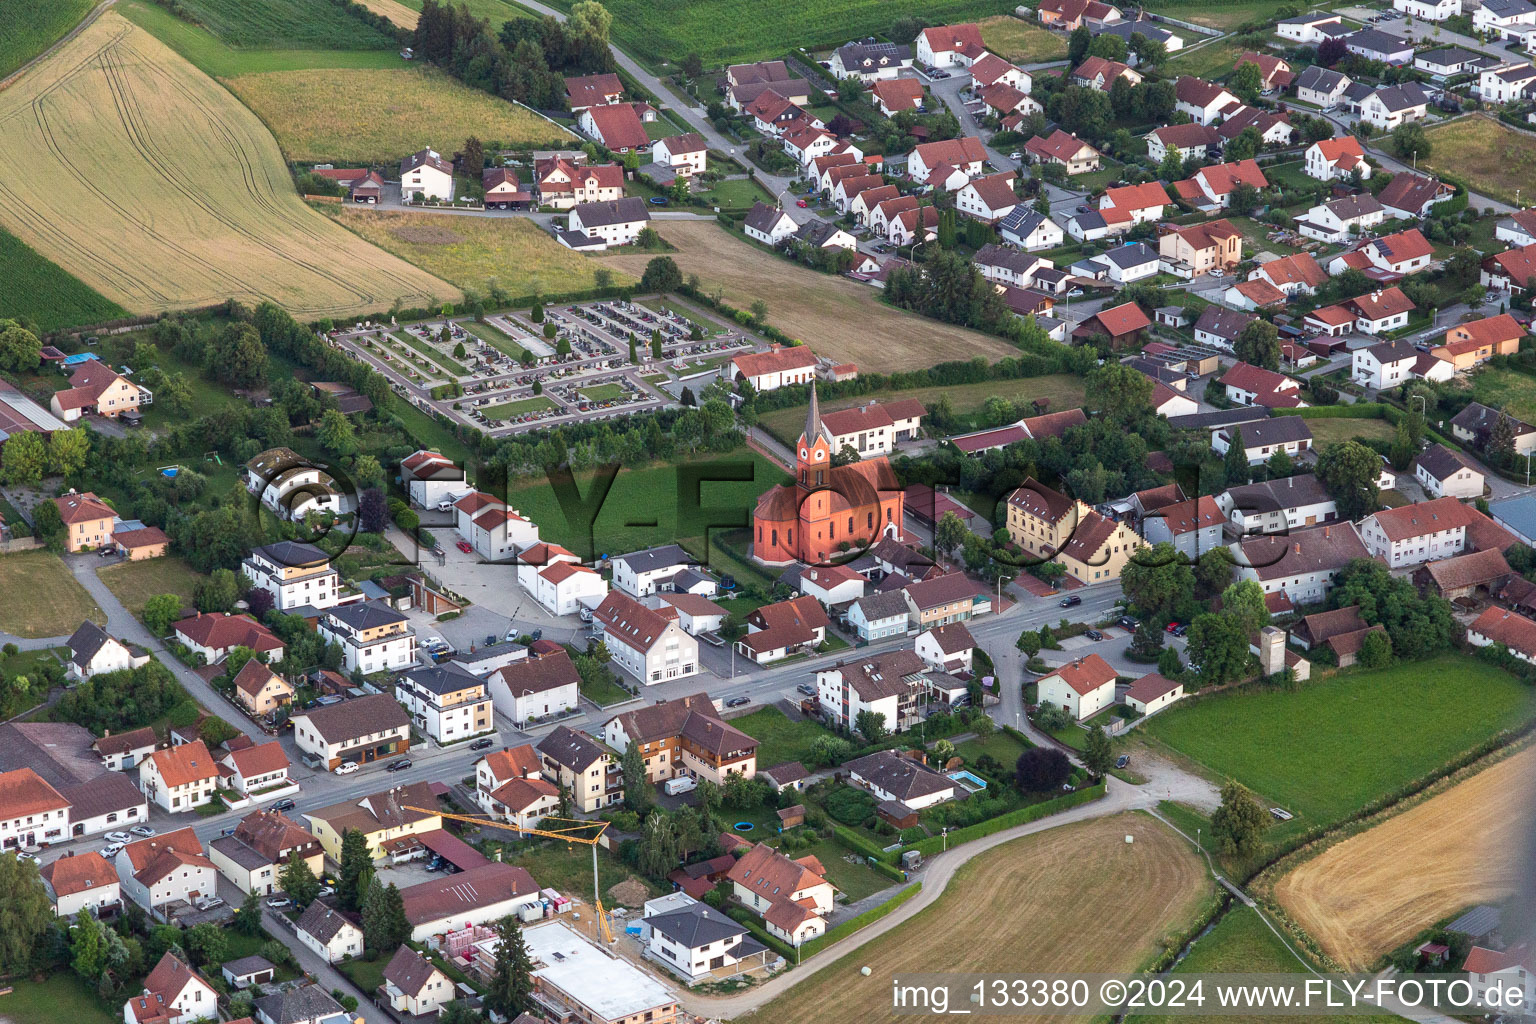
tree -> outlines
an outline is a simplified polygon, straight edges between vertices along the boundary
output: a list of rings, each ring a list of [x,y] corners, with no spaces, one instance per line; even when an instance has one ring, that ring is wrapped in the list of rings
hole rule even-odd
[[[1229,196],[1228,209],[1239,215],[1245,215],[1253,211],[1261,203],[1262,198],[1257,187],[1246,182],[1239,182]]]
[[[1158,657],[1158,672],[1166,677],[1174,678],[1184,669],[1178,649],[1170,647],[1164,649]]]
[[[1089,372],[1085,380],[1085,403],[1113,420],[1124,422],[1134,419],[1148,410],[1153,392],[1153,382],[1151,378],[1127,365],[1111,361]]]
[[[1249,483],[1251,473],[1241,428],[1235,426],[1231,432],[1228,448],[1223,461],[1226,482],[1229,487]]]
[[[1392,648],[1389,635],[1384,632],[1370,632],[1363,639],[1359,655],[1360,664],[1367,668],[1382,668],[1389,664],[1392,658]]]
[[[0,856],[0,971],[8,975],[19,973],[44,950],[43,937],[53,923],[52,907],[39,875],[36,862],[20,860],[11,856]]]
[[[1260,68],[1252,62],[1243,62],[1226,78],[1226,87],[1246,103],[1251,104],[1256,102],[1263,88],[1263,77]]]
[[[661,336],[659,331],[653,331],[650,343],[650,349],[652,358],[660,360],[664,358],[663,344]]]
[[[1331,36],[1322,40],[1319,44],[1316,51],[1316,60],[1318,64],[1330,68],[1346,57],[1347,53],[1347,46],[1343,38]]]
[[[294,902],[297,907],[304,908],[319,895],[320,883],[305,860],[294,852],[280,873],[279,883],[283,890]]]
[[[1273,324],[1260,318],[1247,323],[1234,342],[1234,352],[1239,360],[1273,371],[1278,371],[1282,352],[1277,330]]]
[[[262,899],[259,889],[253,888],[246,896],[240,908],[235,912],[233,926],[236,931],[247,936],[256,936],[262,931]]]
[[[649,260],[643,273],[640,285],[640,291],[665,293],[678,291],[683,285],[682,275],[675,261],[669,256],[658,256]]]
[[[372,862],[366,838],[359,829],[349,828],[344,832],[337,876],[336,893],[338,902],[343,910],[358,911],[367,890],[364,883],[372,875]]]
[[[637,347],[634,335],[630,335],[628,342],[628,354],[629,362],[634,365],[638,365],[639,361],[637,357]]]
[[[621,765],[624,781],[624,795],[626,806],[637,814],[644,815],[655,803],[654,789],[649,781],[643,756],[638,743],[630,742],[621,758]]]
[[[1089,56],[1097,56],[1114,62],[1125,63],[1129,52],[1126,41],[1118,36],[1108,34],[1104,34],[1094,38],[1090,43],[1087,52]]]
[[[1045,792],[1059,789],[1071,775],[1071,763],[1065,754],[1053,748],[1033,747],[1023,752],[1016,761],[1014,782],[1017,788],[1024,792]]]
[[[208,353],[209,365],[216,378],[233,387],[247,389],[256,387],[264,381],[267,361],[267,351],[255,327],[245,322],[232,322],[220,331]]]
[[[1349,440],[1328,445],[1319,455],[1316,467],[1316,475],[1337,504],[1340,517],[1349,520],[1357,520],[1376,511],[1379,506],[1379,492],[1377,484],[1381,469],[1381,458],[1374,450],[1355,440]]]
[[[71,930],[70,954],[72,968],[81,979],[94,985],[102,976],[107,966],[107,944],[103,937],[101,926],[88,910],[81,909]]]
[[[484,148],[478,137],[470,136],[464,143],[462,155],[462,162],[464,171],[472,180],[477,181],[481,179],[485,166],[485,157]]]
[[[1069,65],[1074,66],[1078,65],[1087,55],[1093,40],[1090,30],[1085,25],[1080,25],[1069,35],[1068,60]]]
[[[1100,725],[1096,724],[1089,731],[1085,743],[1083,758],[1084,765],[1095,775],[1102,777],[1107,774],[1114,763],[1114,756],[1110,740]]]
[[[21,326],[17,321],[9,319],[0,319],[0,369],[22,372],[26,372],[36,369],[41,361],[40,356],[41,343],[39,338],[31,331]]]
[[[1224,683],[1237,678],[1245,672],[1250,655],[1248,635],[1238,619],[1227,614],[1208,614],[1197,617],[1191,625],[1188,635],[1187,653],[1191,664],[1199,666],[1198,678],[1207,683]]]
[[[1235,563],[1229,551],[1223,547],[1217,547],[1203,553],[1194,566],[1194,574],[1196,586],[1196,596],[1202,599],[1208,599],[1223,591],[1229,583],[1235,568]]]
[[[809,759],[806,767],[826,768],[843,763],[853,752],[852,744],[836,736],[822,735],[813,740],[809,749]]]
[[[328,409],[323,414],[317,430],[317,439],[324,449],[334,455],[341,456],[353,454],[357,451],[358,445],[355,431],[352,424],[345,414],[335,409]]]
[[[411,929],[404,912],[403,899],[397,887],[392,883],[385,887],[374,881],[368,889],[361,911],[365,943],[370,948],[382,951],[395,949],[409,938]]]
[[[702,74],[704,67],[702,57],[696,52],[691,52],[685,56],[680,65],[685,77],[691,80],[699,78]]]
[[[663,811],[658,811],[645,818],[639,843],[639,867],[641,871],[654,877],[663,877],[677,866],[680,857],[677,838],[670,815]],[[733,774],[733,778],[741,776]]]
[[[970,531],[961,518],[953,511],[947,511],[940,518],[934,529],[934,544],[939,550],[952,553],[963,544]]]
[[[49,470],[53,473],[67,476],[78,473],[85,465],[90,453],[90,440],[85,430],[77,427],[72,429],[56,431],[49,438]]]
[[[1129,649],[1130,653],[1143,660],[1154,660],[1159,657],[1164,645],[1164,631],[1158,628],[1152,619],[1143,618],[1136,626]]]
[[[759,327],[764,324],[768,316],[769,308],[766,302],[761,299],[756,299],[751,303],[749,308],[754,325]]]
[[[510,915],[501,919],[496,926],[498,941],[492,977],[483,997],[484,1007],[505,1018],[514,1018],[530,1008],[533,985],[532,973],[533,963],[519,924],[515,918]]]
[[[151,597],[146,601],[142,615],[144,623],[153,637],[160,638],[169,635],[171,624],[179,619],[182,608],[182,599],[177,594],[159,594]]]
[[[1223,853],[1230,856],[1236,854],[1249,855],[1259,849],[1263,834],[1270,823],[1270,816],[1246,787],[1235,781],[1229,781],[1221,788],[1221,804],[1211,817],[1212,831]]]
[[[196,966],[205,967],[222,963],[227,957],[229,942],[224,930],[218,925],[211,923],[203,923],[192,928],[186,932],[183,942],[187,951],[194,961]]]
[[[1150,548],[1136,551],[1123,567],[1121,578],[1123,593],[1133,606],[1148,616],[1160,616],[1169,612],[1180,599],[1193,590],[1193,573],[1187,561],[1170,542],[1161,542]]]
[[[41,434],[33,431],[19,431],[6,441],[4,462],[0,462],[0,479],[12,486],[28,486],[37,484],[42,479],[48,463],[47,449]]]
[[[230,569],[220,568],[214,570],[207,579],[199,581],[194,588],[194,602],[200,612],[230,612],[239,598],[241,578]]]
[[[1019,635],[1016,641],[1016,648],[1030,658],[1036,656],[1041,649],[1039,636],[1037,632],[1030,630],[1024,630]]]
[[[1413,121],[1408,121],[1395,128],[1392,133],[1392,144],[1397,155],[1405,160],[1426,159],[1430,156],[1433,148],[1423,124]]]
[[[359,525],[363,531],[371,533],[382,533],[387,527],[389,519],[388,508],[383,489],[376,487],[370,487],[363,491],[359,499]]]
[[[382,466],[376,456],[369,454],[362,454],[357,457],[352,468],[354,478],[358,484],[366,486],[376,486],[383,482],[384,475]]]
[[[1292,458],[1283,448],[1279,448],[1271,456],[1265,465],[1271,479],[1277,479],[1290,476],[1295,468]]]
[[[1252,125],[1243,130],[1224,147],[1223,158],[1229,162],[1252,159],[1263,149],[1263,139],[1257,128]]]
[[[855,726],[868,742],[877,743],[885,739],[888,733],[885,714],[867,708],[858,712],[855,719]]]
[[[1232,617],[1247,636],[1256,634],[1271,620],[1262,586],[1254,580],[1242,580],[1228,586],[1221,595],[1222,614]]]

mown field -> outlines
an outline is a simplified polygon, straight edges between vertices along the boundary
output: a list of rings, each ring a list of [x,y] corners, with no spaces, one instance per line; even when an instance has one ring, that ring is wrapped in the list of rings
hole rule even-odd
[[[594,287],[594,273],[605,265],[560,245],[549,234],[527,219],[470,217],[416,212],[384,212],[328,205],[323,208],[346,227],[371,242],[460,287],[483,291],[493,281],[512,295],[551,294]],[[614,284],[631,283],[636,277],[616,271]]]
[[[1536,770],[1536,748],[1528,748],[1381,824],[1349,838],[1295,868],[1275,884],[1275,896],[1290,915],[1348,970],[1362,969],[1427,927],[1469,905],[1502,900],[1516,890],[1519,858],[1511,855],[1531,833],[1532,817],[1528,784]]]
[[[204,28],[181,19],[147,0],[119,0],[114,9],[164,42],[209,75],[220,77],[266,72],[315,68],[404,68],[412,66],[399,56],[398,48],[353,50],[299,47],[248,49],[234,47]]]
[[[419,20],[419,8],[415,9],[395,0],[358,0],[362,5],[374,13],[386,17],[394,24],[402,28],[414,30]]]
[[[179,0],[181,6],[193,20],[233,46],[248,48],[274,47],[281,48],[311,47],[326,49],[361,50],[397,48],[397,42],[328,0],[262,0],[258,4],[245,0]]]
[[[15,2],[0,4],[0,81],[28,61],[35,57],[77,25],[95,5],[96,0],[51,0],[46,3],[29,3]]]
[[[423,147],[423,126],[431,125],[430,137],[449,150],[470,136],[509,145],[567,145],[575,136],[530,111],[458,82],[433,68],[424,66],[404,69],[323,69],[259,73],[233,77],[226,83],[272,130],[289,160],[371,165],[396,165],[400,158]]]
[[[44,331],[62,327],[95,323],[125,315],[123,309],[39,254],[9,232],[0,229],[0,317],[24,316],[33,319]]]
[[[869,34],[886,32],[897,19],[910,15],[921,18],[924,24],[940,25],[1010,12],[1015,5],[1003,0],[819,0],[815,3],[792,0],[612,0],[604,4],[613,15],[612,40],[632,57],[655,68],[664,62],[677,63],[690,53],[699,53],[707,66],[781,57],[792,48],[822,49],[835,47]],[[554,0],[550,5],[568,11],[573,0]]]
[[[1168,936],[1186,925],[1212,884],[1189,844],[1167,827],[1143,815],[1122,814],[1049,829],[984,852],[960,867],[938,900],[839,960],[823,967],[746,1019],[754,1024],[865,1024],[913,1020],[890,1011],[892,976],[905,973],[1062,972],[1127,972],[1138,968]],[[1061,1017],[1008,1016],[1013,1021],[1061,1021]]]
[[[773,258],[708,221],[662,221],[652,226],[678,250],[671,255],[685,275],[697,274],[706,293],[719,288],[726,303],[743,310],[759,298],[769,305],[769,322],[823,354],[884,372],[930,367],[933,363],[982,357],[991,362],[1019,351],[1000,339],[905,312],[879,303],[875,289],[843,277],[820,274],[786,260]],[[598,257],[603,264],[639,277],[651,256],[611,250],[615,254]]]
[[[1395,427],[1386,421],[1377,419],[1354,419],[1342,417],[1319,417],[1306,419],[1312,432],[1314,447],[1321,448],[1333,443],[1351,439],[1392,440],[1395,436]]]
[[[1503,410],[1510,415],[1528,422],[1536,415],[1536,377],[1505,368],[1485,366],[1471,375],[1474,396],[1477,401]]]
[[[1274,19],[1277,5],[1270,0],[1154,0],[1146,5],[1146,9],[1175,18],[1203,25],[1229,30],[1237,28],[1242,24]]]
[[[599,557],[671,542],[686,543],[697,552],[702,550],[703,525],[726,527],[736,515],[738,523],[748,523],[759,494],[787,478],[785,472],[751,449],[743,448],[728,455],[700,454],[692,463],[725,470],[744,467],[752,472],[751,480],[703,483],[698,503],[708,510],[724,510],[701,523],[698,513],[689,510],[679,522],[679,467],[668,463],[620,471],[588,534],[581,523],[565,516],[548,480],[543,476],[515,481],[506,500],[527,517],[541,523],[541,536],[586,557],[591,544]],[[576,485],[584,497],[590,494],[593,473],[576,475]]]
[[[183,607],[192,607],[195,588],[205,577],[197,573],[181,558],[172,556],[138,561],[126,561],[100,569],[98,576],[113,594],[135,615],[141,615],[148,599],[157,595],[170,593],[178,595],[183,600]]]
[[[1311,824],[1330,823],[1415,780],[1495,734],[1529,719],[1534,710],[1529,688],[1499,669],[1463,656],[1447,654],[1428,661],[1354,673],[1305,685],[1295,692],[1263,690],[1217,696],[1159,714],[1147,722],[1146,732],[1220,775],[1236,778],[1260,795],[1266,806],[1279,805]]]
[[[281,154],[265,125],[233,96],[146,32],[110,10],[0,96],[0,133],[7,141],[0,159],[0,225],[123,308],[140,313],[212,304],[234,297],[249,304],[272,299],[302,319],[386,308],[397,300],[414,307],[458,298],[458,289],[366,243],[308,208],[296,195]]]
[[[104,614],[59,556],[41,550],[10,554],[0,560],[0,594],[12,595],[8,600],[0,601],[0,630],[21,637],[32,638],[69,635],[87,618],[99,623],[106,622]],[[15,599],[15,595],[27,595],[24,600]]]
[[[474,18],[487,20],[497,30],[505,21],[517,18],[531,18],[535,17],[529,9],[522,8],[511,0],[462,0],[454,6],[464,6]],[[418,15],[424,0],[399,0],[400,3]],[[379,0],[365,0],[365,5],[373,9]],[[381,0],[387,4],[393,0]]]
[[[1515,190],[1521,188],[1528,197],[1536,180],[1536,137],[1515,130],[1486,115],[1473,115],[1430,127],[1425,131],[1433,147],[1430,156],[1422,158],[1427,169],[1437,172],[1449,172],[1465,180],[1474,190],[1509,203],[1515,202]]]
[[[1022,64],[1061,59],[1067,55],[1066,37],[1012,15],[1000,15],[980,20],[979,25],[983,42],[987,48],[1010,62]]]

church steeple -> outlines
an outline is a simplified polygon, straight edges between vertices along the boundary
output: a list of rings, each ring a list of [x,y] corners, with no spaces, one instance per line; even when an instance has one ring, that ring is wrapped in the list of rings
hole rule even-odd
[[[821,432],[821,424],[817,394],[814,380],[811,384],[810,398],[804,430],[802,436],[802,443],[808,445],[814,445]]]

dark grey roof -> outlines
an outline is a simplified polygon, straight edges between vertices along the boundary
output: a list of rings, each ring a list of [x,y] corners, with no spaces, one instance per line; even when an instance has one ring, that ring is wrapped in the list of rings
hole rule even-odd
[[[1453,427],[1478,434],[1487,434],[1505,413],[1480,403],[1472,402],[1451,420]],[[1515,435],[1520,436],[1536,431],[1536,427],[1509,416],[1514,427]]]
[[[845,69],[858,68],[870,71],[912,60],[913,54],[911,46],[888,43],[855,41],[845,44],[836,51]]]
[[[975,253],[973,260],[978,266],[992,266],[1001,267],[1015,273],[1026,273],[1040,258],[1011,247],[988,243]]]
[[[288,567],[305,567],[328,561],[329,557],[323,550],[312,544],[288,541],[283,541],[257,548],[254,553],[260,554],[273,563]]]
[[[693,564],[697,561],[677,544],[669,544],[614,557],[613,562],[624,562],[637,574],[675,566],[685,566]]]
[[[903,801],[955,789],[953,781],[910,759],[887,750],[874,753],[845,764],[843,768],[850,773],[856,773],[871,784]]]
[[[1344,92],[1345,97],[1352,101],[1357,103],[1373,93],[1375,90],[1368,84],[1361,82],[1351,82],[1346,88]]]
[[[1019,204],[997,224],[999,231],[1025,238],[1036,230],[1047,217],[1028,205]]]
[[[1182,415],[1168,418],[1170,425],[1177,429],[1211,429],[1238,424],[1244,424],[1265,419],[1270,416],[1270,410],[1265,407],[1244,406],[1228,410]]]
[[[1148,18],[1114,23],[1099,28],[1095,35],[1113,35],[1125,39],[1128,44],[1134,34],[1140,33],[1149,41],[1165,43],[1174,36],[1172,32],[1159,26]]]
[[[93,735],[75,723],[19,722],[0,725],[0,771],[10,771],[25,767],[33,770],[51,785],[58,789],[90,781],[105,773],[101,760],[92,749]]]
[[[1428,96],[1417,82],[1406,83],[1377,90],[1376,94],[1389,112],[1400,111],[1428,103]]]
[[[1421,466],[1437,480],[1446,480],[1462,469],[1471,469],[1480,473],[1465,457],[1437,442],[1425,450],[1415,459],[1415,466]]]
[[[647,922],[652,928],[689,949],[695,949],[746,933],[746,927],[705,904],[695,903],[686,907],[647,918]]]
[[[247,976],[270,970],[275,971],[275,965],[264,957],[257,955],[251,955],[223,963],[223,970],[235,977]]]
[[[526,647],[513,643],[503,642],[482,647],[472,652],[462,652],[454,656],[451,663],[462,665],[472,665],[480,662],[505,658],[517,651],[526,651]]]
[[[1212,334],[1233,343],[1248,324],[1258,318],[1251,314],[1209,305],[1201,314],[1195,325],[1196,331]]]
[[[817,219],[812,219],[802,224],[796,232],[796,237],[816,247],[822,247],[830,237],[840,230],[837,225]]]
[[[786,216],[785,212],[776,206],[759,201],[754,204],[745,221],[745,226],[759,231],[765,234],[770,233],[773,228],[780,220]]]
[[[696,568],[689,567],[680,571],[670,579],[675,591],[687,591],[701,583],[714,582],[712,578]]]
[[[1153,379],[1170,385],[1177,381],[1183,381],[1187,379],[1184,373],[1174,370],[1165,364],[1148,358],[1136,357],[1126,360],[1125,365],[1134,369]]]
[[[604,756],[605,749],[590,738],[565,726],[560,726],[538,743],[535,749],[560,765],[578,773],[584,771],[594,762]]]
[[[1417,360],[1422,354],[1410,341],[1399,339],[1394,341],[1382,342],[1369,347],[1367,351],[1382,364],[1412,360]]]
[[[1110,261],[1122,269],[1141,266],[1150,261],[1156,261],[1160,259],[1158,251],[1152,248],[1142,241],[1134,244],[1121,246],[1103,253],[1099,258]]]
[[[393,696],[386,694],[371,694],[361,697],[304,711],[294,719],[305,719],[328,744],[346,743],[362,736],[392,731],[410,725],[409,715]]]
[[[910,611],[902,591],[898,589],[885,592],[878,592],[861,598],[854,602],[860,610],[866,621],[874,621],[908,615]]]
[[[584,228],[629,223],[639,221],[649,221],[651,218],[644,199],[638,196],[631,196],[614,201],[578,204],[572,212],[576,214]]]
[[[71,805],[71,821],[81,821],[134,807],[145,807],[146,798],[125,773],[107,771],[93,779],[71,786],[59,788],[59,792]]]
[[[102,628],[93,622],[85,619],[66,643],[72,652],[71,661],[82,669],[86,667],[94,656],[112,639]]]
[[[1528,13],[1536,9],[1528,0],[1482,0],[1482,7],[1493,15],[1501,18],[1515,16]]]
[[[1304,88],[1327,93],[1331,93],[1339,87],[1340,83],[1348,81],[1347,77],[1341,73],[1316,65],[1304,69],[1297,78],[1296,83],[1298,89]]]
[[[307,985],[303,987],[288,989],[257,999],[254,1004],[259,1015],[275,1024],[297,1024],[344,1012],[340,1004],[331,996],[317,985]]]
[[[1363,28],[1346,36],[1346,44],[1379,53],[1389,54],[1412,48],[1411,42],[1398,36],[1372,28]]]
[[[351,604],[336,606],[327,610],[328,615],[356,630],[365,630],[407,621],[407,617],[384,604],[373,602],[359,602]]]
[[[807,778],[809,774],[803,764],[798,761],[793,761],[777,765],[767,769],[760,770],[759,774],[770,778],[774,784],[781,786]]]
[[[351,923],[342,915],[318,900],[310,902],[296,924],[299,929],[315,938],[323,944],[328,944],[340,931]]]
[[[1245,512],[1258,514],[1332,501],[1331,496],[1313,474],[1301,474],[1289,477],[1230,488],[1225,492],[1225,497],[1232,501],[1234,507]]]
[[[483,684],[483,680],[453,662],[445,663],[425,668],[414,668],[405,673],[405,678],[412,683],[436,694],[450,693]]]
[[[1476,53],[1458,46],[1447,46],[1419,52],[1415,56],[1415,62],[1423,61],[1441,66],[1458,66],[1478,57]]]
[[[1447,925],[1445,930],[1464,934],[1477,938],[1488,935],[1498,930],[1501,924],[1501,911],[1499,907],[1490,905],[1481,905],[1473,908]]]
[[[1363,192],[1333,200],[1323,205],[1340,220],[1345,221],[1378,213],[1384,212],[1384,208],[1371,193]]]
[[[272,864],[272,859],[261,853],[234,835],[217,837],[209,845],[231,860],[248,870],[254,870]],[[310,906],[317,905],[317,901]]]
[[[1099,210],[1095,209],[1085,211],[1074,214],[1071,219],[1078,223],[1085,231],[1108,227],[1107,223]]]
[[[1305,419],[1299,416],[1278,416],[1229,428],[1225,432],[1229,435],[1235,431],[1241,433],[1244,449],[1277,445],[1311,439],[1312,433]]]

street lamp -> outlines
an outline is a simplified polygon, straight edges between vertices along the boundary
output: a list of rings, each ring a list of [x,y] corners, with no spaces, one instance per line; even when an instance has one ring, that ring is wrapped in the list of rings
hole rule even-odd
[[[1010,582],[1017,576],[1004,576],[1000,575],[996,580],[997,592],[997,597],[994,605],[1000,605],[1000,598],[1001,586],[1005,580]],[[994,615],[996,612],[996,607],[994,607]]]

